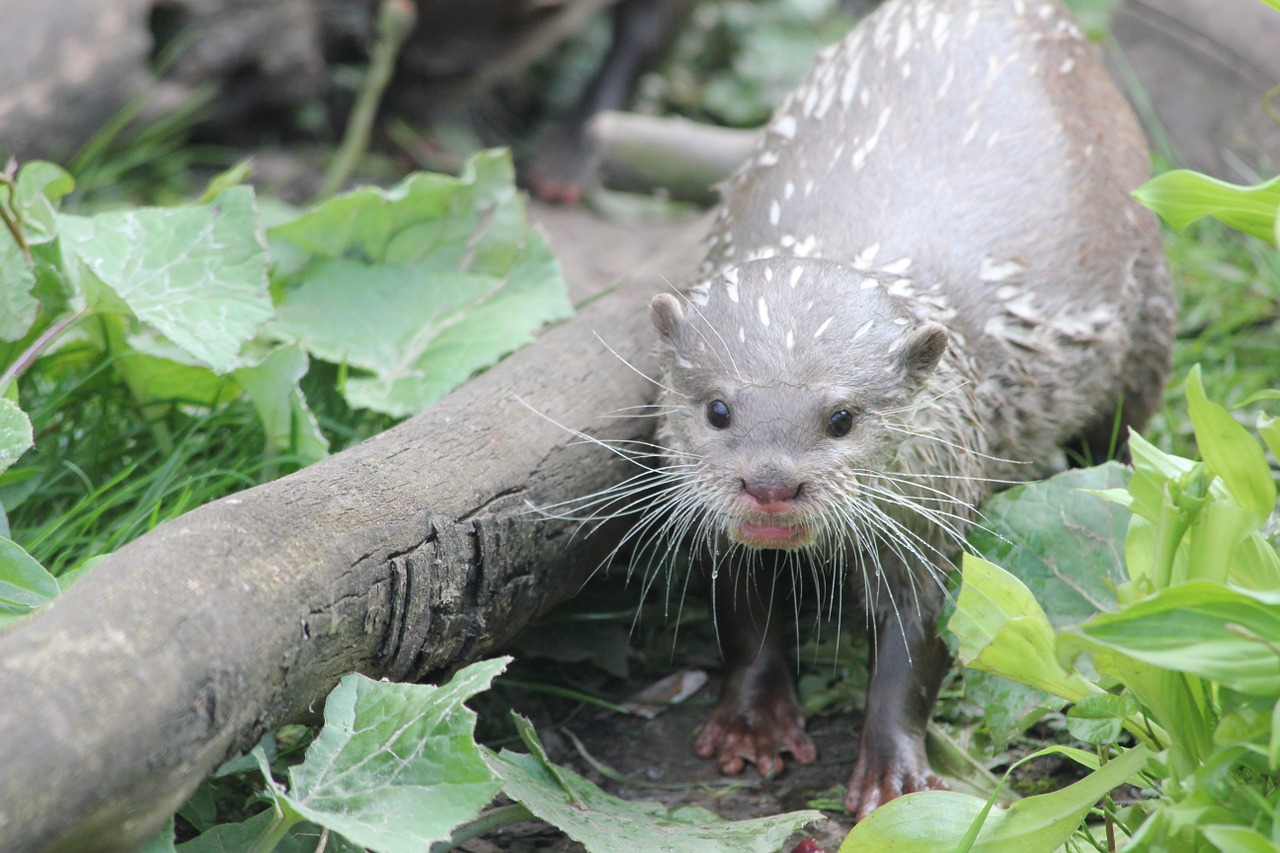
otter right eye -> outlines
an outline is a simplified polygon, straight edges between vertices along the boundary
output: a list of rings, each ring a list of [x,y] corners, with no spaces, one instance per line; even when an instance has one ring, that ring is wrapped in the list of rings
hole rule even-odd
[[[855,419],[853,415],[847,410],[840,410],[832,414],[828,422],[826,433],[829,437],[836,438],[840,438],[846,436],[850,431]]]
[[[715,429],[722,430],[728,428],[731,419],[728,405],[721,400],[713,400],[706,405],[705,413],[708,424]]]

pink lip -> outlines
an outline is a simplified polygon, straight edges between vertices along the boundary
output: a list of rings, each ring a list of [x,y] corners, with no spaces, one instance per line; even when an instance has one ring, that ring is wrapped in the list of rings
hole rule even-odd
[[[754,547],[769,548],[774,548],[797,544],[806,537],[806,527],[797,525],[763,524],[742,521],[738,527],[735,538],[744,544]]]

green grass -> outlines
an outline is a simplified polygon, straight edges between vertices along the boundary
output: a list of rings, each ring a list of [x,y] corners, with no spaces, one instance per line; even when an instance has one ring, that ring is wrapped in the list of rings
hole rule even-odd
[[[1231,407],[1257,392],[1280,385],[1280,253],[1271,245],[1238,234],[1215,222],[1202,222],[1181,235],[1166,231],[1166,245],[1176,293],[1180,303],[1172,372],[1166,390],[1164,408],[1153,419],[1143,434],[1163,449],[1185,455],[1190,454],[1193,443],[1182,386],[1191,367],[1201,363],[1209,396]]]
[[[288,453],[267,454],[260,422],[247,399],[211,411],[176,399],[165,405],[140,407],[112,375],[110,360],[84,364],[71,347],[64,356],[47,360],[22,381],[22,399],[29,404],[36,446],[0,478],[0,498],[8,513],[12,537],[57,576],[93,557],[111,552],[162,523],[196,507],[298,469],[298,461]],[[332,380],[322,376],[311,381],[321,424],[336,450],[385,429],[391,421],[383,416],[350,410],[333,389]]]
[[[31,412],[36,445],[5,477],[9,484],[0,494],[9,513],[12,537],[56,575],[89,558],[112,551],[161,523],[201,504],[259,483],[289,466],[288,458],[264,458],[262,432],[249,403],[237,403],[215,411],[185,411],[177,401],[162,411],[143,413],[118,383],[106,381],[109,365],[101,364],[46,383],[41,375],[24,384],[23,399],[35,403]]]

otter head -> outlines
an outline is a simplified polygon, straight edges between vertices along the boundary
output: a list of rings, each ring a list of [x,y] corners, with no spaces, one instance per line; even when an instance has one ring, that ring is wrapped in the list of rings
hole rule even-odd
[[[949,335],[941,324],[917,321],[881,280],[836,263],[812,259],[776,258],[745,263],[695,287],[684,307],[674,295],[660,294],[650,302],[650,315],[658,332],[664,377],[662,441],[668,452],[668,473],[697,497],[680,504],[705,511],[732,541],[754,548],[797,549],[823,542],[848,520],[849,504],[868,475],[889,462],[902,435],[893,428],[906,414],[946,350]]]

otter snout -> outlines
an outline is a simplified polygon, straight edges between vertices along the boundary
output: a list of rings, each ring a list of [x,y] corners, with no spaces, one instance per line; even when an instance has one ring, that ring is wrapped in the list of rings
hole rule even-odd
[[[812,530],[796,512],[796,500],[801,494],[804,485],[799,480],[768,474],[763,476],[747,477],[742,480],[741,503],[746,512],[731,526],[730,537],[741,544],[760,549],[791,549],[804,547],[813,541]]]
[[[792,503],[801,491],[801,485],[774,479],[743,479],[743,491],[754,504],[754,509],[764,513],[772,514],[788,512],[792,509]]]

